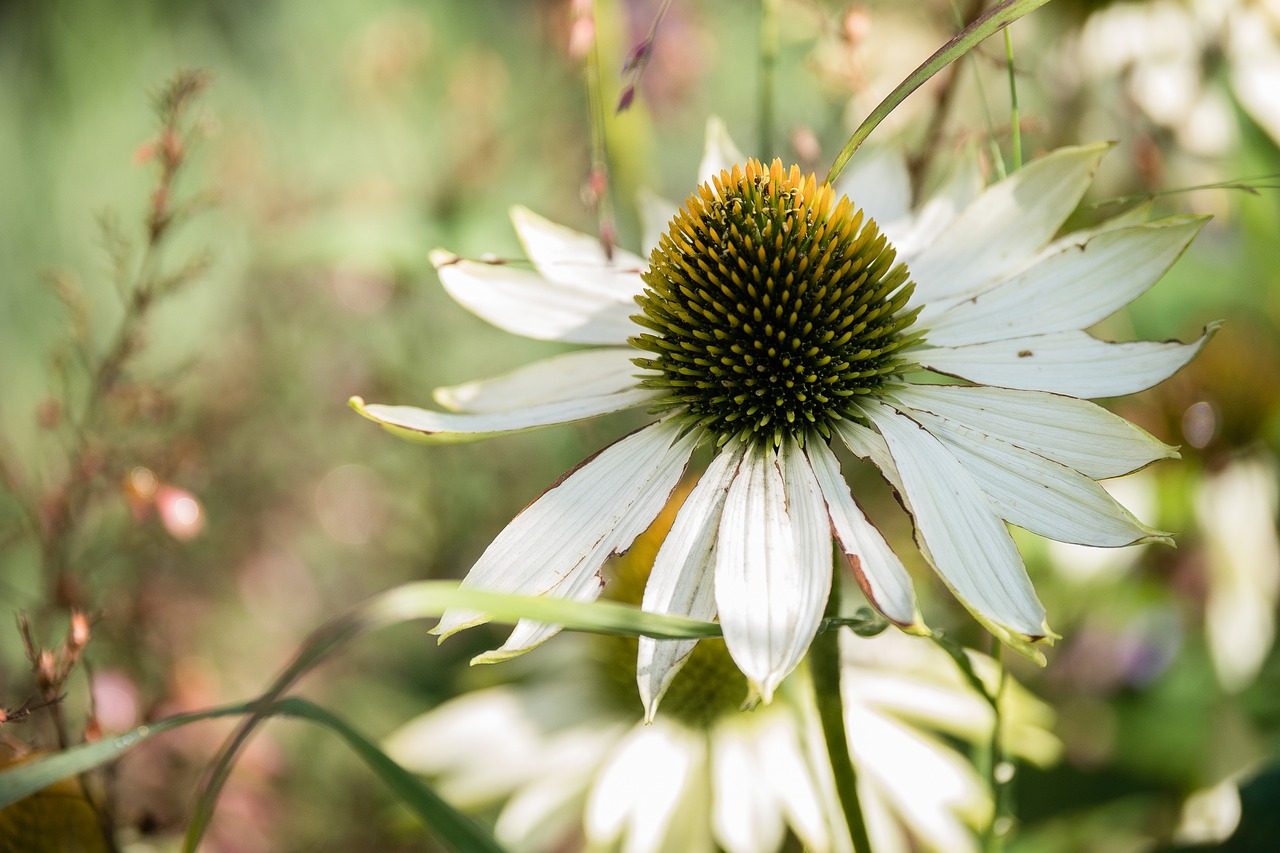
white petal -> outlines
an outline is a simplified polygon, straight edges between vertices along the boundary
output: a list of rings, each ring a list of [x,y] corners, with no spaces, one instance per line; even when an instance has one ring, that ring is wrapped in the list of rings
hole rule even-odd
[[[531,595],[564,595],[572,591],[574,598],[589,599],[599,594],[599,567],[611,554],[623,552],[659,513],[684,470],[696,440],[691,434],[677,439],[678,429],[665,422],[645,428],[611,445],[567,475],[519,514],[492,542],[462,582],[462,587]],[[434,631],[445,635],[488,620],[479,612],[450,610]]]
[[[546,735],[532,721],[522,694],[504,685],[459,696],[407,722],[386,740],[385,749],[398,762],[415,772],[436,777],[441,791],[450,801],[467,808],[484,806],[500,801],[541,772],[547,756],[543,747]]]
[[[927,341],[933,345],[955,346],[1085,328],[1107,317],[1150,288],[1186,249],[1206,220],[1198,217],[1178,217],[1106,232],[1069,247],[983,292],[922,311],[919,321],[928,327]]]
[[[692,733],[660,724],[634,728],[609,757],[590,794],[584,818],[588,843],[612,850],[620,843],[624,853],[659,853],[686,789],[697,776],[704,751]]]
[[[963,209],[968,206],[983,188],[983,178],[977,160],[972,151],[966,151],[956,159],[952,172],[943,183],[914,214],[895,221],[881,223],[883,232],[898,252],[898,261],[910,264],[916,256],[926,249]]]
[[[926,412],[905,412],[932,433],[971,474],[1002,518],[1036,534],[1060,541],[1092,546],[1115,547],[1159,539],[1172,543],[1168,537],[1141,523],[1094,480],[1070,468],[976,430],[952,425],[943,419]]]
[[[669,224],[679,210],[678,205],[642,187],[637,193],[637,201],[642,232],[642,246],[644,255],[647,259],[659,243],[660,238],[668,229]]]
[[[698,171],[698,183],[705,183],[736,164],[744,164],[746,159],[730,137],[725,123],[718,116],[712,116],[707,119],[704,153]]]
[[[899,473],[883,437],[874,431],[856,422],[846,420],[835,423],[834,430],[850,450],[858,457],[872,462],[880,471],[885,480],[900,493],[904,491]]]
[[[506,801],[494,825],[495,837],[511,851],[540,851],[552,849],[579,832],[588,791],[603,759],[618,741],[623,738],[630,727],[595,720],[588,724],[572,727],[546,739],[539,770]],[[473,764],[479,760],[473,755]]]
[[[565,402],[576,399],[598,397],[624,392],[635,387],[641,370],[631,362],[639,354],[631,348],[601,347],[562,354],[530,364],[494,378],[434,389],[433,396],[437,403],[453,411],[475,413],[496,413],[531,406]]]
[[[979,776],[956,753],[936,740],[886,716],[869,712],[855,704],[846,704],[846,723],[851,751],[867,785],[883,797],[902,823],[931,850],[961,853],[978,850],[974,835],[959,818],[959,814],[977,815],[989,809]]]
[[[807,848],[814,851],[826,850],[830,847],[828,819],[821,806],[821,794],[817,787],[814,770],[808,765],[796,726],[800,724],[793,710],[788,709],[786,713],[768,715],[757,710],[755,722],[758,732],[755,739],[760,763],[759,781],[772,789],[773,795],[781,805],[787,821]]]
[[[713,557],[726,494],[742,460],[743,450],[739,448],[722,450],[713,460],[680,509],[669,533],[661,545],[645,588],[642,607],[646,611],[710,620],[715,617]],[[647,722],[652,722],[661,697],[695,646],[698,640],[658,640],[641,636],[638,641],[637,680]]]
[[[730,487],[722,515],[715,561],[715,589],[717,606],[729,653],[766,703],[771,700],[774,689],[801,660],[817,630],[830,589],[832,567],[830,529],[822,496],[804,453],[790,440],[776,457],[771,448],[752,448]]]
[[[919,385],[908,385],[893,392],[894,399],[912,409],[929,412],[1028,450],[1072,468],[1096,480],[1119,476],[1161,459],[1176,458],[1178,452],[1131,423],[1090,402],[1041,392],[982,387]]]
[[[987,281],[994,281],[1020,268],[1051,239],[1082,197],[1108,144],[1063,148],[1033,162],[985,190],[940,233],[935,240],[911,260],[911,274],[917,285],[914,299],[917,304],[968,291]]]
[[[511,209],[511,218],[528,256],[542,276],[550,281],[622,306],[631,312],[635,312],[634,298],[642,292],[644,286],[640,275],[647,265],[644,260],[630,252],[614,247],[611,259],[598,239],[550,221],[521,206]]]
[[[547,279],[531,271],[462,259],[444,250],[434,250],[430,256],[445,289],[455,301],[491,324],[506,331],[535,339],[591,344],[622,344],[638,330],[630,318],[637,310],[635,304],[565,286]]]
[[[762,774],[755,748],[755,732],[737,721],[720,724],[711,733],[711,760],[713,791],[712,824],[715,840],[728,853],[771,853],[779,848],[784,840],[785,826],[780,811]]]
[[[903,627],[923,627],[910,578],[901,562],[879,531],[867,518],[852,496],[848,485],[841,473],[838,460],[823,441],[810,441],[806,448],[811,465],[826,504],[832,528],[860,587],[870,602],[888,618]]]
[[[1276,535],[1276,513],[1280,498],[1277,494],[1276,466],[1268,455],[1235,459],[1221,471],[1207,478],[1195,497],[1195,509],[1205,540],[1208,587],[1205,608],[1205,636],[1221,683],[1227,691],[1235,693],[1252,683],[1269,655],[1276,632],[1276,603],[1280,593],[1280,542]]]
[[[958,347],[942,347],[914,352],[912,357],[924,367],[982,384],[1017,389],[1043,391],[1088,399],[1123,395],[1147,389],[1163,381],[1195,357],[1217,330],[1219,324],[1211,324],[1199,340],[1189,344],[1174,342],[1140,342],[1115,343],[1099,341],[1082,331],[1066,331]]]
[[[1136,204],[1132,207],[1095,225],[1071,232],[1050,242],[1040,253],[1039,259],[1047,258],[1072,245],[1076,245],[1098,235],[1112,231],[1148,223],[1155,202],[1148,200]]]
[[[635,388],[624,392],[545,403],[513,411],[503,411],[481,414],[464,414],[432,411],[411,406],[374,404],[365,404],[361,398],[352,398],[350,405],[360,414],[400,436],[429,443],[455,443],[475,441],[501,434],[518,433],[552,425],[574,422],[642,405],[654,399],[654,392]]]
[[[866,402],[863,409],[886,440],[903,480],[905,500],[915,521],[922,550],[957,597],[983,622],[1031,639],[1049,636],[1044,610],[1035,594],[1019,554],[1009,534],[978,485],[959,462],[940,442],[916,423],[875,400]]]
[[[834,189],[837,195],[845,195],[883,228],[886,224],[895,222],[909,213],[911,205],[911,185],[906,163],[901,151],[890,149],[860,149],[837,180]]]

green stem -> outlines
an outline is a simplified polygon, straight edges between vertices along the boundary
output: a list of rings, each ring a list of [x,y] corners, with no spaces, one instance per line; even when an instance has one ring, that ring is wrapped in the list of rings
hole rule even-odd
[[[780,0],[763,0],[760,40],[759,144],[759,156],[766,162],[772,157],[774,142],[776,69],[780,38],[779,13]]]
[[[1020,128],[1020,119],[1015,69],[1013,47],[1009,29],[1005,27],[1004,36],[1011,101],[1011,125],[1013,168],[1014,172],[1022,167],[1022,154]]]
[[[858,792],[857,773],[852,761],[845,726],[840,682],[841,672],[839,645],[840,629],[820,633],[811,645],[809,656],[816,702],[825,742],[834,777],[836,790],[856,853],[872,853]],[[827,608],[827,617],[834,617],[839,608],[839,573],[838,565],[833,574],[832,588]]]
[[[893,90],[871,113],[855,131],[836,158],[826,178],[827,183],[833,183],[856,151],[875,128],[908,96],[939,71],[973,49],[984,40],[1023,16],[1046,4],[1050,0],[1005,0],[980,17],[944,45]]]
[[[1003,728],[1002,699],[1005,688],[1007,671],[1002,662],[1002,645],[996,641],[991,655],[999,668],[998,682],[994,694],[987,697],[993,710],[993,723],[985,770],[992,799],[992,817],[983,834],[983,853],[1001,853],[1004,848],[1004,818],[1007,805],[1005,794],[1010,780],[1007,776],[1006,761],[1003,749]]]
[[[1007,175],[1007,170],[997,137],[994,121],[992,117],[981,70],[976,63],[970,63],[982,110],[992,162],[998,178],[1003,180]]]

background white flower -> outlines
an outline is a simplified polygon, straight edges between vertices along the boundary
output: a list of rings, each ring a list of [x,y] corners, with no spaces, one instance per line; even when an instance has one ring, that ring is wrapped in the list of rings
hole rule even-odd
[[[1205,630],[1210,653],[1223,688],[1236,693],[1250,683],[1258,674],[1275,639],[1275,612],[1280,593],[1280,542],[1276,534],[1276,516],[1279,503],[1275,462],[1266,454],[1233,460],[1221,471],[1208,475],[1195,497],[1195,513],[1206,540],[1207,585],[1205,607]]]
[[[459,413],[352,402],[359,412],[397,433],[428,441],[469,440],[647,406],[659,419],[593,456],[538,498],[498,536],[467,575],[464,586],[590,600],[600,595],[604,560],[625,550],[659,511],[701,443],[718,449],[658,557],[643,605],[648,610],[720,620],[733,658],[765,701],[808,650],[829,593],[832,534],[869,600],[890,620],[910,631],[922,626],[906,569],[852,497],[828,440],[835,439],[879,467],[913,517],[920,549],[958,599],[998,638],[1035,657],[1034,643],[1053,638],[1005,521],[1060,541],[1111,547],[1168,537],[1140,523],[1097,483],[1177,454],[1149,434],[1084,399],[1132,393],[1161,381],[1191,359],[1211,334],[1191,344],[1101,342],[1084,332],[1147,290],[1188,246],[1204,220],[1180,216],[1149,223],[1142,207],[1090,229],[1055,237],[1090,183],[1106,144],[1055,150],[987,189],[966,166],[914,211],[906,168],[892,153],[858,157],[834,191],[776,163],[723,170],[688,199],[646,262],[621,250],[608,259],[597,241],[517,208],[512,218],[537,273],[434,253],[445,289],[461,304],[508,332],[597,348],[556,356],[495,379],[438,391],[437,401]],[[637,678],[650,715],[695,641],[659,645],[647,640],[640,647]],[[546,641],[558,628],[525,620],[487,661],[510,658]],[[713,125],[704,169],[737,159],[732,143]],[[450,612],[436,629],[445,635],[486,620],[481,612]],[[941,373],[973,384],[937,384]]]
[[[726,710],[704,723],[661,712],[649,726],[639,723],[640,707],[610,703],[608,692],[625,690],[623,678],[602,685],[589,645],[600,639],[564,644],[529,680],[466,693],[408,722],[388,739],[387,751],[407,768],[434,777],[443,795],[461,808],[498,808],[495,834],[516,853],[563,850],[567,841],[581,836],[584,850],[768,852],[781,849],[789,831],[815,853],[852,851],[835,794],[810,688],[802,670],[789,679],[777,703],[751,711]],[[977,850],[974,829],[989,820],[991,804],[982,779],[943,735],[980,744],[991,736],[992,709],[962,681],[952,660],[928,641],[890,632],[871,639],[842,637],[846,725],[869,830],[877,853],[918,850],[960,853]],[[1042,765],[1056,759],[1059,746],[1045,727],[1053,721],[1050,710],[1010,681],[1005,706],[1006,746]],[[698,691],[684,674],[671,690]],[[980,669],[994,662],[975,654]]]

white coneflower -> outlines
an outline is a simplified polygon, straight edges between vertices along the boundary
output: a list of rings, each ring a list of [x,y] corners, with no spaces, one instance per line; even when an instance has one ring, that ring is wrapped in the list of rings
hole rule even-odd
[[[434,777],[444,795],[461,808],[498,808],[495,834],[516,853],[577,849],[590,851],[776,853],[792,834],[812,853],[854,853],[838,802],[812,691],[803,667],[786,682],[773,705],[746,712],[740,707],[747,685],[720,639],[701,643],[671,685],[658,715],[646,726],[634,691],[635,638],[596,636],[572,638],[517,682],[468,692],[410,721],[388,739],[387,751],[410,769]],[[949,739],[978,744],[989,742],[995,718],[990,706],[967,684],[948,655],[929,641],[888,632],[866,640],[846,631],[841,644],[842,700],[851,758],[859,770],[859,789],[876,853],[906,853],[911,850],[971,853],[978,847],[974,830],[991,818],[991,800],[982,780]],[[1060,746],[1046,728],[1052,717],[1049,709],[1010,679],[1001,699],[1006,750],[1042,764],[1055,759]],[[610,598],[638,602],[674,509],[670,507],[624,559],[608,566]],[[994,677],[996,664],[984,655],[971,654],[977,671]]]
[[[835,188],[780,165],[748,161],[711,175],[676,213],[647,261],[619,250],[608,258],[597,241],[517,208],[512,219],[537,272],[468,261],[439,250],[432,256],[446,290],[461,304],[505,330],[540,339],[591,345],[490,380],[437,391],[436,399],[455,413],[352,401],[359,412],[397,433],[436,443],[471,440],[644,407],[656,420],[591,457],[538,497],[499,534],[464,579],[463,586],[591,601],[601,593],[603,561],[627,549],[663,506],[699,445],[716,451],[658,556],[642,605],[646,610],[720,620],[730,654],[764,701],[806,654],[830,592],[833,536],[866,596],[890,621],[911,630],[922,625],[908,573],[850,494],[831,442],[876,463],[912,515],[921,551],[964,605],[1000,639],[1036,656],[1033,643],[1053,637],[1005,521],[1057,540],[1113,547],[1161,537],[1114,501],[1096,482],[1177,454],[1144,431],[1082,398],[1118,396],[1152,386],[1183,366],[1204,343],[1104,343],[1081,331],[1127,304],[1154,283],[1191,242],[1203,220],[1182,216],[1147,224],[1132,214],[1055,240],[1084,192],[1107,145],[1056,150],[983,191],[963,176],[913,213],[905,168],[894,157],[862,157]],[[695,641],[640,642],[639,687],[650,713]],[[487,661],[519,655],[555,634],[558,627],[525,620]],[[482,612],[450,612],[436,629],[445,634],[486,621]],[[966,384],[935,385],[938,373],[969,380]]]

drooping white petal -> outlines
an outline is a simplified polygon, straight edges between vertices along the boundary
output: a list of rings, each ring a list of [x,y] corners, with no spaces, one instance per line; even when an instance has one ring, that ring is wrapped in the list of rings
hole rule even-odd
[[[880,434],[854,421],[843,420],[834,424],[834,430],[850,450],[859,458],[870,461],[878,468],[886,481],[900,493],[904,490],[901,479],[887,445]]]
[[[665,421],[649,426],[613,444],[579,466],[516,516],[488,547],[462,582],[462,587],[523,594],[564,596],[572,591],[574,598],[591,599],[600,593],[599,567],[612,554],[624,551],[655,518],[679,480],[697,439],[690,435],[678,437],[678,428]],[[451,610],[444,615],[434,632],[446,635],[488,620],[481,612]]]
[[[785,827],[781,812],[763,775],[756,749],[756,731],[739,720],[728,720],[712,729],[710,748],[713,799],[712,826],[716,842],[728,853],[770,853],[779,849],[784,839]]]
[[[1026,449],[1078,471],[1095,480],[1119,476],[1161,459],[1176,458],[1178,452],[1133,424],[1088,401],[1041,392],[974,386],[908,385],[893,392],[894,399],[911,409],[933,413],[947,420]]]
[[[722,513],[715,559],[715,596],[728,651],[766,703],[778,684],[800,662],[817,630],[830,589],[831,567],[830,527],[820,489],[802,450],[792,441],[786,441],[777,456],[770,448],[755,447],[749,452],[730,487]]]
[[[615,246],[609,258],[599,239],[552,222],[521,206],[514,206],[511,211],[511,218],[528,256],[542,276],[550,281],[622,306],[631,313],[635,312],[634,298],[643,291],[643,282],[640,275],[647,265],[642,258]]]
[[[704,183],[736,164],[742,164],[747,160],[730,137],[725,123],[717,116],[712,116],[707,119],[704,153],[698,169],[698,183]]]
[[[838,460],[823,441],[809,441],[806,451],[826,504],[833,532],[848,561],[858,583],[869,601],[891,621],[908,628],[922,628],[923,624],[919,614],[911,580],[900,560],[858,505],[841,473]]]
[[[911,260],[911,276],[917,284],[914,301],[919,304],[970,290],[985,282],[994,281],[1020,268],[1049,241],[1081,199],[1108,144],[1061,148],[1029,164],[984,191]]]
[[[912,194],[910,178],[902,151],[892,149],[864,149],[857,152],[837,181],[833,188],[838,196],[843,195],[877,221],[883,230],[886,225],[896,222],[910,212]]]
[[[1070,468],[976,430],[952,425],[943,419],[925,412],[909,411],[908,415],[936,437],[970,473],[1001,517],[1036,534],[1060,541],[1092,546],[1115,547],[1159,539],[1172,543],[1167,536],[1141,523],[1094,480]]]
[[[673,821],[689,788],[700,779],[705,756],[702,739],[694,733],[659,721],[653,725],[634,728],[607,758],[588,799],[584,822],[589,849],[620,849],[625,853],[662,853]]]
[[[539,404],[516,410],[477,414],[463,414],[452,412],[438,412],[411,406],[376,404],[365,404],[361,398],[352,398],[350,404],[358,413],[398,435],[426,443],[459,443],[479,440],[502,434],[514,434],[553,425],[574,422],[642,405],[654,399],[654,392],[633,387],[621,392]]]
[[[903,480],[905,500],[914,519],[922,550],[957,597],[981,620],[1032,640],[1050,635],[1043,608],[1036,596],[1021,558],[1009,534],[982,491],[958,460],[935,438],[916,423],[876,400],[863,403],[864,412],[884,437]]]
[[[1085,328],[1113,314],[1152,286],[1186,249],[1206,220],[1198,217],[1178,217],[1106,232],[1069,247],[987,290],[968,297],[922,310],[919,321],[929,327],[928,342],[936,345],[957,346]]]
[[[724,449],[715,457],[681,507],[669,533],[661,545],[645,588],[642,607],[646,611],[710,620],[715,616],[713,557],[726,494],[743,458],[743,448]],[[662,695],[696,645],[697,640],[658,640],[642,636],[638,640],[637,680],[646,722],[652,722]]]
[[[1193,343],[1139,341],[1118,343],[1100,341],[1081,331],[1065,331],[964,346],[923,349],[913,353],[914,360],[927,368],[982,384],[1014,389],[1043,391],[1088,399],[1125,395],[1152,387],[1175,373],[1196,356],[1216,331],[1218,324],[1213,324]]]
[[[445,290],[462,306],[498,328],[530,338],[574,343],[622,345],[637,331],[630,317],[636,310],[635,306],[600,294],[568,287],[526,270],[462,259],[444,250],[434,250],[430,256]]]
[[[602,347],[561,354],[523,366],[513,371],[493,378],[435,389],[432,396],[440,405],[457,412],[480,413],[496,413],[533,406],[560,403],[576,399],[598,397],[620,393],[634,388],[641,370],[632,363],[637,354],[632,348]]]

